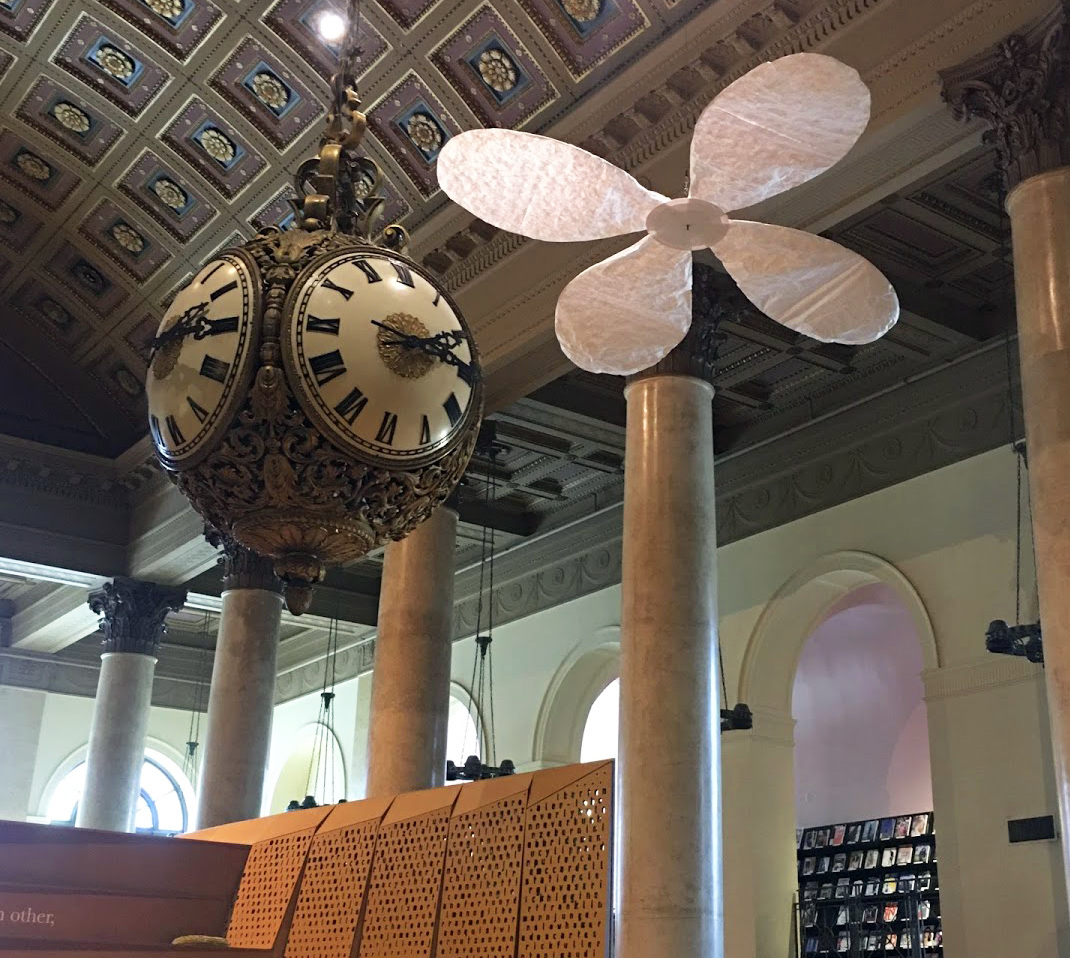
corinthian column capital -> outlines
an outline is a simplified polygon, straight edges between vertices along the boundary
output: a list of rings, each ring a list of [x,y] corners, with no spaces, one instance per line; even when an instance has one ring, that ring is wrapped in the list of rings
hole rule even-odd
[[[187,593],[184,589],[163,586],[122,577],[117,577],[88,595],[88,604],[93,612],[101,615],[102,652],[125,652],[156,656],[165,627],[165,619],[168,612],[180,610],[185,604]]]
[[[242,545],[232,538],[206,526],[205,537],[211,545],[222,550],[220,561],[223,566],[223,590],[240,589],[258,589],[277,592],[282,592],[282,583],[275,574],[272,560]]]
[[[1070,163],[1070,2],[1059,0],[1046,16],[980,54],[941,73],[943,96],[958,120],[982,119],[989,127],[984,139],[995,146],[998,164],[1007,192],[1029,177]]]

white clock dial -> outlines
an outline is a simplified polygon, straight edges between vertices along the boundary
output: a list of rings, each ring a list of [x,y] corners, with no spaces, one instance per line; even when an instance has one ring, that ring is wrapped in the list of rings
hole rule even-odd
[[[314,267],[294,285],[287,314],[290,363],[305,410],[335,436],[373,462],[416,467],[445,452],[479,411],[478,363],[468,330],[451,301],[414,264],[373,247],[335,254]]]
[[[187,461],[206,448],[206,442],[228,424],[237,401],[242,398],[252,369],[253,349],[252,322],[257,304],[258,287],[254,279],[254,269],[240,255],[227,252],[207,264],[175,298],[160,325],[157,340],[164,339],[154,350],[146,381],[150,431],[160,456],[172,462]]]

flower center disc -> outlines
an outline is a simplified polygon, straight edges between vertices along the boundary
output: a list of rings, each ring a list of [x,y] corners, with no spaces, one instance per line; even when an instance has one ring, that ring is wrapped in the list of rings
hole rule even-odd
[[[652,236],[664,245],[678,250],[693,250],[711,247],[725,236],[729,223],[726,213],[714,204],[700,199],[687,197],[669,200],[649,212],[646,222],[646,228]]]

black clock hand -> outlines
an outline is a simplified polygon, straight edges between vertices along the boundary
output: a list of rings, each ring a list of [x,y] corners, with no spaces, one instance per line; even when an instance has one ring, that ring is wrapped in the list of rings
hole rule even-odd
[[[152,353],[169,344],[190,336],[197,340],[224,333],[237,331],[238,317],[222,317],[214,320],[208,318],[205,314],[208,307],[208,303],[200,303],[188,309],[173,326],[152,340],[150,345]]]
[[[372,320],[373,324],[398,338],[382,344],[421,350],[440,361],[457,369],[459,377],[470,386],[474,385],[478,375],[475,365],[460,358],[452,350],[463,343],[463,336],[459,331],[443,330],[429,337],[421,337],[404,333],[388,324]]]

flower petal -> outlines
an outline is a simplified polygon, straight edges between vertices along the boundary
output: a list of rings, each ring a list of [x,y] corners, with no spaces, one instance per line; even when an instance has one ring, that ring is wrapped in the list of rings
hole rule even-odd
[[[575,241],[597,239],[644,230],[646,215],[667,198],[644,188],[627,172],[579,147],[534,134],[496,129],[468,131],[449,140],[437,159],[438,184],[452,200],[489,224],[536,239],[552,241]]]
[[[590,372],[627,375],[641,371],[663,359],[684,337],[691,323],[692,253],[669,248],[648,235],[636,244],[580,273],[562,292],[556,308],[556,332],[563,351],[572,362]]]
[[[696,124],[691,147],[691,195],[712,202],[727,211],[745,208],[802,183],[828,169],[845,156],[867,126],[870,110],[870,93],[855,70],[832,58],[818,54],[800,53],[759,65],[724,89],[701,114]]]
[[[821,341],[854,345],[871,342],[888,332],[898,319],[899,305],[896,293],[884,275],[864,257],[830,240],[795,229],[746,221],[731,221],[727,235],[712,248],[746,297],[766,315],[794,330]]]

